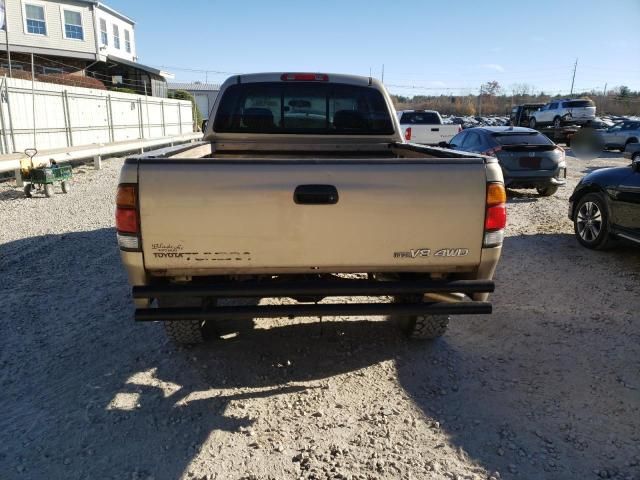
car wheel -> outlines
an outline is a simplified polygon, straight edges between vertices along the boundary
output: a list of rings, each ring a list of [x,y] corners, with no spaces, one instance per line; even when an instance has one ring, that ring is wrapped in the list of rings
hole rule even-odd
[[[54,195],[54,188],[53,184],[45,184],[44,190],[45,192],[45,196],[50,198],[51,197]]]
[[[201,320],[169,320],[163,322],[166,336],[177,345],[193,345],[203,343],[205,339],[205,322]],[[202,303],[200,299],[188,299],[182,300],[169,297],[162,297],[157,299],[158,308],[171,308],[201,305]]]
[[[402,332],[410,339],[417,340],[433,340],[443,335],[447,330],[450,319],[449,315],[399,315],[396,319]],[[411,295],[407,296],[398,296],[394,297],[394,302],[401,303],[418,302],[422,300],[422,295]]]
[[[625,152],[629,144],[633,143],[637,143],[637,139],[631,138],[632,139],[628,139],[625,144],[621,151],[624,152]]]
[[[32,197],[33,185],[31,184],[26,184],[24,187],[24,192],[26,197],[30,198]]]
[[[562,120],[561,117],[558,116],[554,118],[553,122],[554,128],[558,129],[561,128],[562,124]]]
[[[541,187],[537,187],[536,189],[539,195],[544,197],[548,197],[554,195],[557,191],[559,187],[556,185],[547,185],[549,186]]]
[[[574,215],[574,231],[579,243],[588,248],[593,249],[604,249],[610,246],[612,242],[609,231],[609,214],[606,201],[602,195],[598,193],[591,193],[582,197],[577,203]]]
[[[529,127],[533,129],[535,129],[536,125],[536,119],[533,117],[531,117],[529,121]]]
[[[71,187],[69,182],[67,181],[63,181],[62,184],[61,183],[63,193],[68,194],[71,188]]]

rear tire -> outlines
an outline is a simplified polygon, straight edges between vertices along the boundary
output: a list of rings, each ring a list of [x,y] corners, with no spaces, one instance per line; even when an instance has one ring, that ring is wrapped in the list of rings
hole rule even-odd
[[[54,188],[53,184],[45,184],[44,190],[45,194],[45,196],[49,198],[53,196],[54,194]]]
[[[448,327],[450,317],[446,315],[428,315],[424,316],[410,316],[403,318],[401,327],[404,332],[410,339],[417,340],[432,340],[444,335]]]
[[[203,332],[204,322],[199,320],[178,320],[174,321],[164,321],[164,326],[167,337],[177,345],[192,345],[204,343],[204,334]]]
[[[529,120],[529,127],[533,129],[537,128],[536,127],[536,119],[533,117],[532,116]]]
[[[24,192],[26,197],[28,198],[32,198],[33,194],[32,193],[33,189],[33,185],[31,184],[26,184],[24,187]]]
[[[556,185],[549,185],[545,187],[537,187],[536,189],[539,195],[543,197],[548,197],[554,195],[557,191],[559,187]]]
[[[68,193],[69,193],[71,186],[70,188],[70,183],[67,181],[63,181],[61,185],[63,193],[67,194]]]
[[[561,128],[562,124],[562,120],[561,117],[558,116],[554,118],[553,123],[554,128],[558,129]]]
[[[602,250],[609,248],[613,245],[614,241],[610,234],[608,205],[603,195],[599,193],[590,193],[580,198],[576,206],[573,220],[574,224],[574,230],[576,237],[580,244],[589,249]]]
[[[201,320],[175,320],[173,321],[163,321],[164,327],[167,337],[176,344],[182,346],[199,344],[204,342],[205,338],[204,327],[205,329],[205,321]],[[183,299],[167,297],[157,299],[158,308],[170,308],[198,306],[202,305],[201,299],[193,298]]]
[[[409,339],[416,340],[433,340],[443,335],[447,330],[450,318],[448,315],[407,315],[405,316],[398,316],[397,318],[401,330]],[[411,296],[398,296],[394,297],[394,303],[416,303],[422,300],[422,295],[413,295]]]
[[[626,141],[625,145],[621,151],[624,152],[626,151],[628,145],[632,143],[637,143],[637,139],[631,138]]]

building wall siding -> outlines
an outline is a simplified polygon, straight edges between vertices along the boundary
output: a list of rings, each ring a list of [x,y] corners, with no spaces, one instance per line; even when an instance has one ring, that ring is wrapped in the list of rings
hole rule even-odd
[[[36,0],[32,2],[20,0],[10,0],[5,2],[7,23],[10,44],[17,50],[21,47],[30,47],[54,49],[62,51],[72,51],[95,55],[96,51],[93,15],[90,5],[72,0]],[[44,6],[47,32],[46,36],[30,34],[26,32],[23,11],[23,3],[31,3]],[[64,35],[63,15],[62,11],[65,5],[81,11],[84,36],[84,40],[66,39]],[[6,35],[5,31],[0,31],[0,42],[4,48],[6,44]]]
[[[107,25],[108,43],[107,47],[100,50],[100,55],[110,55],[132,61],[135,61],[136,53],[134,26],[130,23],[125,21],[105,10],[99,8],[96,9],[98,37],[99,46],[102,47],[100,31],[100,19],[104,19]],[[120,45],[120,49],[116,49],[114,45],[113,25],[117,25],[119,29]],[[125,30],[130,31],[131,45],[131,53],[127,53],[125,43],[126,38],[125,34]]]

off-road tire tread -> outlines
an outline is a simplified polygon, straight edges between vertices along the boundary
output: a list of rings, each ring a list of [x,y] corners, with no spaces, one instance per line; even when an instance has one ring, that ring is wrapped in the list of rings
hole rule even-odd
[[[559,187],[556,185],[550,185],[544,188],[538,189],[537,190],[538,194],[543,197],[549,197],[553,195],[557,192]]]
[[[414,316],[410,318],[406,330],[406,332],[409,338],[419,340],[430,340],[435,339],[443,335],[447,330],[450,318],[446,315],[430,315],[428,316]]]
[[[170,340],[180,345],[190,345],[199,344],[204,342],[203,325],[201,320],[180,320],[176,321],[163,321],[166,334]]]

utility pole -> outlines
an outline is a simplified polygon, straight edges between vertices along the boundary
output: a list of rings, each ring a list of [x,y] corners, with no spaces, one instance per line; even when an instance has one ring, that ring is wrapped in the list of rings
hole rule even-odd
[[[574,65],[572,81],[571,86],[570,96],[571,95],[573,94],[574,84],[576,72],[578,62],[578,58],[576,58],[576,61]]]
[[[482,100],[483,88],[481,85],[480,90],[478,108],[478,116],[481,116],[482,114]]]
[[[605,83],[603,94],[604,97],[606,97],[607,87],[608,83]]]

